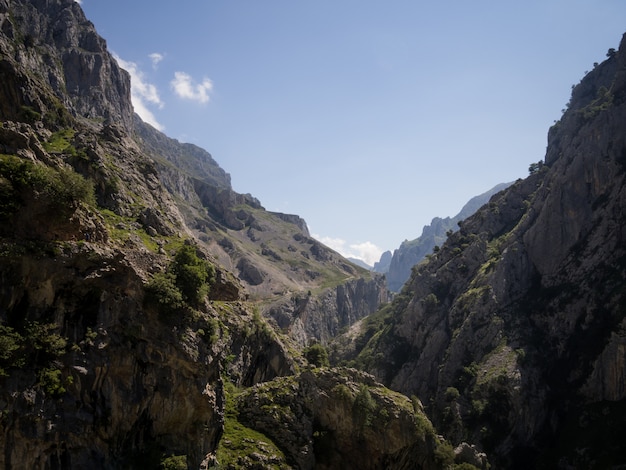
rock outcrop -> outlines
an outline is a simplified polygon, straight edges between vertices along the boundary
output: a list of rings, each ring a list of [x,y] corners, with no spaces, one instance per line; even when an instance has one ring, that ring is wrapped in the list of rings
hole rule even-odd
[[[270,317],[274,319],[278,326],[298,343],[304,346],[317,342],[326,344],[344,330],[361,319],[375,312],[381,304],[389,300],[383,277],[377,277],[370,280],[361,278],[347,281],[334,288],[330,288],[315,296],[310,293],[295,294],[269,306],[266,313]]]
[[[73,0],[56,1],[38,0],[18,4],[9,0],[0,1],[0,28],[2,35],[0,42],[3,96],[10,98],[2,101],[2,119],[17,120],[38,116],[49,122],[65,120],[67,109],[74,116],[120,124],[126,129],[131,129],[133,114],[130,98],[130,82],[128,73],[119,68],[107,50],[105,41],[98,35],[92,23],[88,21],[79,5]],[[44,93],[51,88],[52,94]]]
[[[241,421],[271,437],[285,453],[288,463],[298,469],[379,469],[383,468],[404,469],[441,469],[443,463],[434,457],[436,448],[444,443],[437,438],[432,426],[417,404],[417,410],[407,397],[384,388],[369,376],[352,369],[309,369],[295,376],[287,377],[253,387],[238,398],[239,417]]]
[[[215,447],[220,436],[222,395],[219,364],[208,343],[197,339],[191,322],[179,333],[165,327],[154,312],[142,308],[143,276],[155,260],[150,254],[129,250],[113,250],[90,244],[67,243],[63,248],[50,245],[48,253],[29,252],[33,246],[9,243],[4,239],[1,270],[3,341],[10,327],[24,338],[13,343],[18,350],[9,355],[3,354],[2,365],[9,375],[2,379],[2,431],[0,465],[4,468],[107,468],[132,465],[139,458],[158,466],[159,448],[186,455],[189,463],[197,467]],[[184,348],[178,334],[186,337]],[[201,319],[196,328],[206,322]]]
[[[620,440],[626,400],[624,361],[626,250],[626,138],[626,35],[618,51],[597,67],[574,88],[569,108],[550,130],[545,162],[531,165],[532,175],[493,197],[488,204],[466,220],[431,259],[418,267],[390,308],[380,313],[388,325],[383,334],[360,337],[361,344],[372,337],[357,360],[386,384],[406,394],[415,394],[426,403],[432,420],[454,443],[464,439],[481,443],[499,468],[607,468],[625,463]],[[612,417],[602,426],[601,414]]]
[[[373,271],[385,274],[389,271],[389,268],[393,255],[391,251],[385,251],[381,256],[380,260],[373,265]]]

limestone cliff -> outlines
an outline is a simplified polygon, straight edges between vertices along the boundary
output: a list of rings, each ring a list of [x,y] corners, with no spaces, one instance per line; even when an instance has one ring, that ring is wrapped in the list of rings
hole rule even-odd
[[[336,287],[324,290],[321,294],[314,296],[308,293],[286,297],[280,302],[274,303],[268,307],[267,314],[276,321],[277,325],[286,332],[301,345],[307,345],[312,342],[319,342],[325,345],[342,331],[362,318],[375,312],[381,304],[388,300],[383,278],[376,278],[369,280],[361,278],[348,281]]]
[[[60,1],[35,0],[28,2],[17,2],[2,0],[0,4],[0,28],[3,38],[0,43],[3,98],[1,106],[3,119],[16,120],[35,117],[34,112],[48,122],[65,118],[68,110],[74,116],[117,123],[127,129],[131,129],[133,113],[130,98],[130,81],[127,73],[119,68],[106,49],[106,43],[97,33],[92,23],[87,20],[79,5],[72,0]]]
[[[356,361],[392,388],[423,399],[433,421],[452,441],[479,441],[499,468],[612,468],[626,463],[621,438],[626,420],[625,326],[626,298],[626,231],[626,35],[618,51],[595,68],[574,88],[569,106],[562,119],[550,129],[545,163],[531,165],[531,175],[493,197],[489,203],[468,219],[427,262],[419,265],[393,304],[376,314],[365,324],[357,343],[363,347]],[[367,326],[382,325],[383,330],[367,330]]]
[[[296,374],[305,362],[298,347],[327,336],[374,310],[387,293],[379,278],[359,268],[310,237],[304,221],[298,216],[267,212],[253,196],[232,191],[229,177],[204,150],[169,139],[139,121],[131,110],[129,74],[120,69],[75,0],[0,0],[0,467],[16,469],[83,468],[154,468],[175,463],[190,469],[214,466],[226,427],[224,382],[244,388]],[[290,335],[284,333],[266,313],[285,300],[305,297],[327,308],[310,309]]]

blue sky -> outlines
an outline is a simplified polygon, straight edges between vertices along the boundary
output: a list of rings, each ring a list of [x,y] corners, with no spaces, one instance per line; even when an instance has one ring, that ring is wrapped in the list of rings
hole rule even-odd
[[[572,88],[595,63],[604,61],[608,48],[617,48],[626,27],[626,3],[622,0],[532,0],[525,2],[484,1],[354,0],[185,0],[178,2],[134,0],[81,0],[82,7],[123,67],[132,73],[133,104],[142,117],[171,137],[204,147],[231,176],[234,190],[256,196],[266,209],[297,214],[304,218],[314,236],[346,255],[360,257],[372,265],[384,250],[397,248],[403,240],[416,238],[433,217],[455,216],[467,200],[497,184],[527,176],[529,164],[544,158],[548,128],[561,114]]]

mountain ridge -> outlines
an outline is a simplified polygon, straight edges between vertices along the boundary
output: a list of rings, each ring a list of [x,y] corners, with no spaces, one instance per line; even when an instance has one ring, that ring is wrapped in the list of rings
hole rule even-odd
[[[568,110],[549,132],[545,163],[533,164],[529,176],[491,198],[414,271],[401,292],[390,301],[383,278],[358,267],[314,239],[300,216],[268,212],[254,196],[233,192],[229,176],[207,152],[144,128],[132,111],[129,76],[116,65],[102,40],[74,0],[0,0],[0,436],[0,466],[8,468],[351,468],[438,469],[449,468],[610,468],[626,463],[621,438],[626,415],[624,363],[626,292],[625,214],[626,146],[626,40],[574,88]]]
[[[549,131],[545,161],[531,166],[531,175],[494,196],[487,205],[461,223],[459,228],[428,261],[417,266],[395,301],[361,323],[360,333],[352,328],[353,343],[340,344],[336,352],[371,373],[389,387],[423,400],[435,425],[454,443],[467,438],[489,454],[492,464],[500,468],[611,468],[626,462],[618,436],[623,428],[626,377],[624,373],[624,308],[626,304],[624,235],[626,176],[626,142],[622,124],[626,121],[626,34],[617,51],[613,51],[574,87],[568,109]],[[356,352],[344,346],[356,343]]]
[[[491,196],[513,184],[511,183],[501,183],[487,191],[470,199],[455,216],[442,218],[438,217],[433,218],[430,224],[423,227],[421,236],[411,241],[405,240],[398,248],[394,250],[391,258],[388,263],[383,263],[383,257],[379,262],[379,270],[374,269],[374,271],[386,274],[387,284],[391,291],[398,292],[409,277],[412,268],[426,257],[437,246],[444,242],[448,234],[457,230],[457,224],[471,215],[487,202]]]

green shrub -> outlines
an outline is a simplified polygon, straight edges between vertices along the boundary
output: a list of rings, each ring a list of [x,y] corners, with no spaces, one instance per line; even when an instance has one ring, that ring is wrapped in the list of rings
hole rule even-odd
[[[170,273],[158,273],[146,284],[146,289],[149,299],[157,303],[161,310],[167,314],[171,314],[183,308],[184,303],[182,294],[176,285],[174,276]]]
[[[187,465],[187,455],[178,455],[176,456],[171,456],[163,459],[161,462],[160,468],[164,470],[187,470],[188,466]]]
[[[361,427],[370,426],[373,420],[375,411],[377,406],[375,401],[372,397],[368,385],[362,385],[354,400],[353,407],[353,414],[355,422]]]
[[[454,462],[455,456],[453,447],[449,442],[443,441],[444,442],[439,442],[434,452],[435,460],[440,464],[441,468],[445,468],[452,465]]]
[[[319,343],[315,343],[304,350],[304,355],[308,362],[313,365],[317,367],[329,367],[329,360],[328,353],[325,347]]]
[[[163,313],[171,314],[179,311],[187,306],[198,307],[205,299],[208,294],[210,284],[215,281],[215,268],[208,262],[198,257],[195,248],[189,245],[183,245],[178,251],[168,269],[165,273],[157,273],[146,285],[147,300],[155,302],[160,308]]]
[[[57,328],[56,324],[43,324],[36,322],[29,324],[26,330],[26,338],[28,347],[33,349],[34,355],[34,361],[41,363],[53,360],[62,356],[66,353],[67,341],[65,338],[54,332]]]
[[[22,197],[27,192],[34,194],[35,198],[45,201],[53,212],[66,213],[68,209],[72,209],[81,202],[91,205],[95,204],[94,188],[92,182],[84,178],[70,168],[52,168],[10,155],[0,155],[0,216],[7,216],[15,212],[23,204]]]
[[[332,388],[333,395],[334,394],[335,395],[341,400],[348,402],[352,402],[353,398],[351,390],[344,384],[339,384]]]
[[[215,268],[208,262],[198,257],[196,250],[192,245],[183,245],[176,254],[170,269],[175,278],[176,285],[182,294],[184,300],[195,306],[201,303],[208,296],[209,284],[215,281]]]
[[[453,401],[459,398],[460,397],[460,393],[458,389],[454,387],[448,387],[445,393],[445,397],[447,401]]]
[[[62,395],[66,390],[63,385],[62,380],[62,374],[61,370],[53,368],[43,368],[39,373],[39,382],[46,394],[55,397]]]
[[[24,122],[32,124],[37,121],[41,120],[41,113],[29,106],[21,106],[18,115],[18,119]]]
[[[434,311],[437,307],[439,303],[439,301],[437,297],[434,293],[430,293],[422,299],[422,303],[424,306],[426,312],[430,313]]]
[[[7,376],[6,368],[15,367],[19,367],[24,364],[22,363],[23,359],[18,357],[16,353],[22,348],[24,339],[21,335],[16,332],[13,328],[0,325],[0,377]]]

